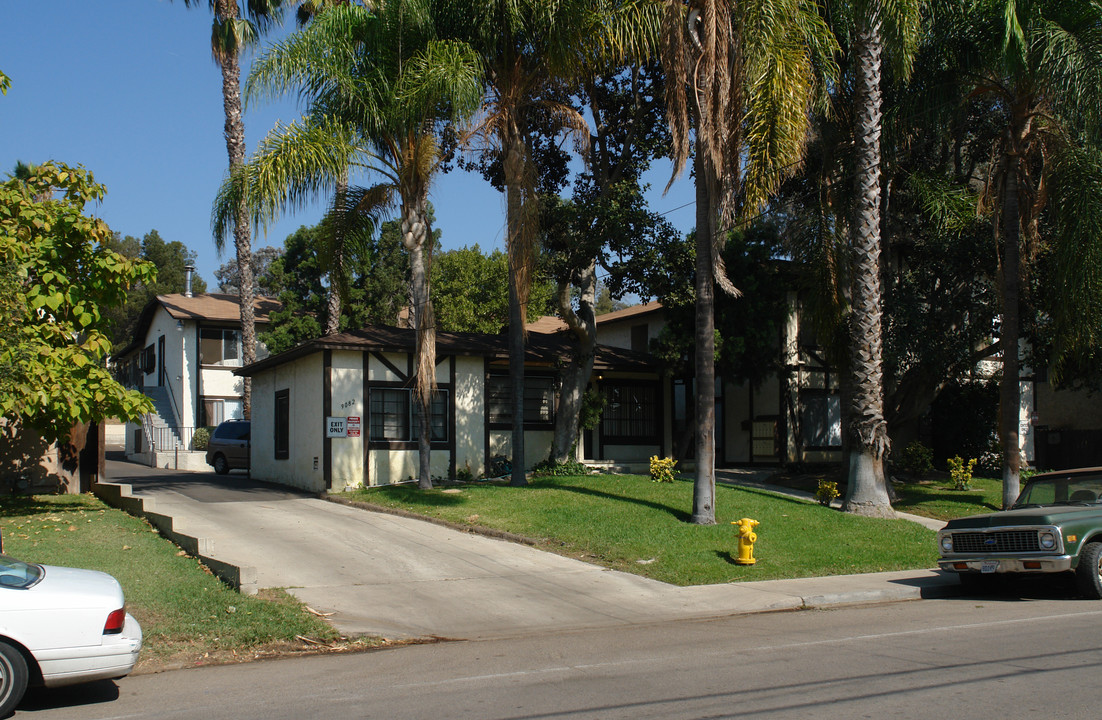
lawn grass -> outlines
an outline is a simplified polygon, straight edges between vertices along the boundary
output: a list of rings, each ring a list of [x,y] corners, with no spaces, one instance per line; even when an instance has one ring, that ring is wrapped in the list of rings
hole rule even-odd
[[[898,496],[893,506],[896,510],[947,521],[952,518],[997,511],[1001,509],[1002,501],[1002,479],[982,478],[973,478],[970,484],[972,490],[956,490],[951,479],[941,482],[901,483],[894,486]]]
[[[5,553],[29,562],[102,570],[116,577],[122,585],[129,610],[143,627],[144,641],[139,670],[231,659],[238,654],[250,655],[297,651],[311,645],[295,638],[304,637],[322,643],[333,643],[340,635],[323,619],[306,611],[298,601],[283,591],[269,591],[260,596],[241,595],[220,582],[194,558],[189,557],[145,522],[109,507],[90,494],[4,499],[0,505],[0,525]]]
[[[699,526],[688,523],[692,502],[692,481],[683,479],[670,483],[654,483],[648,477],[636,475],[593,475],[534,478],[525,489],[493,483],[477,483],[423,491],[407,484],[347,492],[344,497],[438,518],[460,525],[477,526],[510,532],[535,540],[539,548],[679,585],[819,576],[931,567],[935,566],[934,532],[913,522],[855,517],[808,502],[757,489],[719,485],[716,489],[716,526]],[[745,516],[758,520],[755,566],[737,566],[737,531],[730,523]]]

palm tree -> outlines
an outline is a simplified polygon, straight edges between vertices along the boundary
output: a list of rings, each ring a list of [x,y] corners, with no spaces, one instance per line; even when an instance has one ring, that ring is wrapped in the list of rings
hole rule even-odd
[[[852,269],[849,337],[850,341],[848,389],[848,483],[842,509],[855,514],[894,517],[884,469],[884,461],[890,446],[884,412],[882,346],[882,303],[880,281],[881,223],[881,152],[882,110],[881,81],[885,23],[892,40],[890,44],[902,76],[908,75],[918,36],[920,6],[916,0],[907,0],[892,4],[881,0],[864,0],[855,7],[856,30],[852,45],[855,70],[855,156],[854,214],[851,230]]]
[[[1102,6],[1091,0],[973,0],[965,4],[947,6],[947,36],[934,39],[951,52],[946,78],[955,82],[955,94],[966,102],[988,102],[999,115],[1004,130],[994,146],[981,197],[981,210],[990,211],[1000,243],[1002,316],[999,331],[1003,369],[1000,381],[1000,437],[1003,453],[1003,505],[1010,506],[1018,496],[1021,458],[1019,430],[1020,392],[1021,281],[1042,246],[1041,227],[1052,227],[1050,242],[1056,253],[1058,300],[1053,320],[1058,337],[1053,366],[1056,375],[1077,354],[1097,347],[1097,314],[1087,310],[1098,307],[1094,265],[1082,261],[1099,250],[1101,199],[1092,189],[1097,187],[1102,75]],[[1041,224],[1042,213],[1051,201],[1053,211],[1051,224]]]
[[[240,87],[240,53],[274,22],[280,19],[282,0],[248,0],[244,16],[235,0],[184,0],[186,8],[206,3],[214,15],[211,40],[212,56],[222,72],[225,121],[224,133],[231,172],[245,161],[246,150]],[[234,217],[233,233],[239,276],[240,310],[242,342],[242,363],[248,365],[255,361],[256,339],[254,306],[255,298],[251,265],[251,237],[247,208],[240,204]],[[249,378],[244,378],[243,410],[245,419],[251,416],[251,383]],[[224,246],[224,240],[220,235],[215,241],[220,252]]]
[[[823,78],[833,76],[836,44],[814,4],[793,0],[758,0],[740,4],[721,0],[664,0],[662,61],[667,75],[667,115],[671,131],[675,178],[682,172],[690,154],[691,127],[695,129],[694,163],[697,200],[696,253],[696,468],[692,521],[702,525],[715,523],[714,420],[714,283],[735,297],[739,293],[727,277],[719,251],[727,232],[737,217],[745,218],[760,210],[781,182],[801,160],[810,125],[810,112]]]
[[[467,137],[467,143],[497,155],[501,162],[506,193],[506,238],[510,272],[509,370],[512,394],[512,486],[527,485],[524,440],[524,327],[534,268],[534,250],[538,234],[539,206],[536,190],[537,171],[532,159],[528,135],[529,119],[538,112],[560,130],[572,134],[581,150],[589,138],[585,119],[574,107],[555,99],[552,90],[572,83],[592,68],[586,65],[596,57],[609,59],[645,56],[651,44],[646,39],[658,17],[654,0],[437,0],[436,14],[441,34],[464,43],[478,53],[483,64],[487,91],[481,118]]]
[[[270,132],[250,164],[224,185],[215,209],[216,228],[225,228],[220,220],[240,197],[258,222],[265,222],[278,211],[336,187],[337,203],[325,222],[335,227],[332,237],[342,237],[363,226],[363,217],[388,204],[393,193],[401,200],[402,241],[411,258],[412,323],[417,332],[417,395],[420,411],[420,486],[430,487],[431,400],[435,389],[435,326],[429,288],[428,264],[432,238],[427,200],[428,190],[440,160],[434,131],[437,119],[461,116],[473,110],[481,96],[481,75],[477,59],[459,44],[434,38],[427,5],[416,0],[391,0],[376,3],[374,12],[357,5],[335,8],[316,17],[309,27],[270,49],[255,65],[248,84],[250,94],[279,94],[296,87],[309,104],[310,113],[297,122]],[[346,187],[348,171],[360,165],[381,176],[384,181],[366,189]],[[343,275],[331,269],[331,283],[336,284]],[[340,244],[330,251],[338,255],[344,251]]]

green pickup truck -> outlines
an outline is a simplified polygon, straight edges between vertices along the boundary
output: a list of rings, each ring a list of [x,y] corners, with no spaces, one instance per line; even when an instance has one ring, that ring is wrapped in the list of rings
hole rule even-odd
[[[939,566],[944,570],[958,573],[962,584],[979,589],[996,578],[1019,574],[1072,572],[1081,594],[1089,598],[1102,600],[1102,468],[1086,468],[1038,474],[1029,479],[1014,505],[1009,510],[951,520],[938,534]]]

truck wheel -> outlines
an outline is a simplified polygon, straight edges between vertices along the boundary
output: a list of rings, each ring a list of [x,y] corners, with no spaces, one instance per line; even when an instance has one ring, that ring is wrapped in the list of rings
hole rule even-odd
[[[1077,586],[1081,594],[1088,599],[1102,599],[1102,543],[1093,542],[1082,548],[1075,572]]]
[[[0,642],[0,718],[4,718],[10,715],[22,699],[28,683],[28,670],[26,662],[20,651],[5,642]]]
[[[214,468],[216,473],[220,475],[224,475],[228,473],[230,469],[226,458],[221,454],[217,454],[214,459]]]

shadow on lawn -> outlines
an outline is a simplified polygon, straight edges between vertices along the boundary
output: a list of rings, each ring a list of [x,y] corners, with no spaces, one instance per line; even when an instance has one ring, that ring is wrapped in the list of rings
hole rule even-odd
[[[586,487],[562,484],[555,484],[556,489],[612,500],[631,503],[648,507],[671,514],[679,521],[686,522],[691,519],[691,513],[664,504],[638,498],[628,497],[605,492]]]
[[[9,517],[28,516],[59,512],[65,512],[68,508],[39,500],[33,497],[7,497],[0,504],[0,517]]]
[[[913,499],[904,497],[892,504],[898,509],[905,510],[909,507],[936,502],[944,502],[959,506],[968,505],[974,506],[978,513],[984,509],[991,511],[998,511],[1002,508],[990,502],[981,502],[976,498],[977,502],[962,502],[968,498],[959,491],[948,491],[944,492],[927,493]]]

